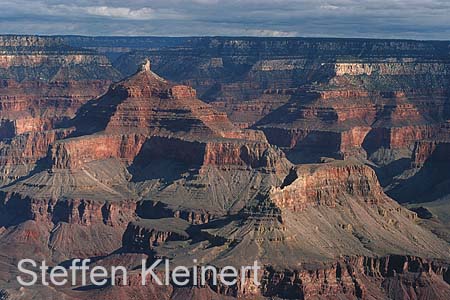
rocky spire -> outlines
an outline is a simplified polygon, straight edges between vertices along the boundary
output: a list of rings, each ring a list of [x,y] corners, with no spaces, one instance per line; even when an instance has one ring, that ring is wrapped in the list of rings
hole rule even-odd
[[[145,60],[140,67],[140,71],[150,72],[151,70],[151,63],[149,59],[145,59]]]
[[[139,67],[136,73],[130,77],[128,78],[132,78],[136,75],[141,74],[146,74],[146,77],[155,79],[160,82],[164,83],[168,83],[167,81],[155,73],[151,70],[151,63],[149,59],[147,58],[146,58]]]

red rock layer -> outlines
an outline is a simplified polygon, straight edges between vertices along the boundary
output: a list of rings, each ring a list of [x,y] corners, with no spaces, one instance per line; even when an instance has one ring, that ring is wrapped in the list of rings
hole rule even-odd
[[[154,247],[162,244],[168,240],[186,240],[190,237],[184,230],[186,229],[189,223],[184,224],[183,220],[177,219],[169,219],[170,221],[164,224],[168,219],[163,220],[153,220],[137,222],[131,222],[128,226],[123,237],[123,244],[127,249],[141,251],[148,251],[153,249]],[[149,225],[148,222],[152,222]],[[176,228],[181,227],[183,228]]]
[[[322,266],[303,266],[291,269],[279,270],[269,267],[260,272],[258,279],[262,284],[260,289],[253,284],[253,273],[247,272],[242,285],[240,275],[238,279],[239,284],[228,286],[221,284],[213,285],[213,274],[207,273],[207,286],[192,288],[197,290],[197,296],[202,294],[201,291],[210,289],[215,293],[214,298],[229,297],[233,299],[262,299],[273,298],[296,299],[360,299],[364,300],[375,299],[447,299],[450,295],[450,289],[448,285],[450,271],[448,265],[412,256],[393,255],[378,258],[372,257],[347,257]],[[139,272],[130,273],[127,287],[121,287],[124,278],[117,278],[116,285],[114,292],[119,294],[121,289],[127,290],[128,286],[142,293],[145,289],[154,290],[157,286],[155,281],[148,277],[146,287],[141,284],[142,279]],[[172,290],[172,295],[177,295],[177,287],[173,284],[168,288]],[[161,278],[165,275],[161,272],[156,272]],[[211,298],[196,297],[192,299],[211,299]]]
[[[450,290],[448,284],[450,272],[448,265],[442,264],[412,256],[394,255],[380,258],[364,257],[351,257],[319,270],[303,270],[269,271],[265,274],[268,278],[263,295],[304,299],[314,299],[319,296],[328,299],[334,299],[338,297],[344,297],[348,299],[380,299],[384,298],[397,299],[406,299],[412,297],[416,299],[440,299],[447,298],[450,294]]]
[[[293,100],[259,122],[255,127],[264,131],[269,141],[273,144],[291,149],[308,150],[325,153],[329,155],[336,154],[346,157],[365,151],[372,153],[381,148],[396,149],[412,149],[415,141],[434,138],[439,134],[441,125],[438,117],[434,121],[430,116],[441,116],[443,103],[437,102],[435,107],[426,103],[421,104],[406,97],[402,92],[386,95],[361,91],[351,91],[332,90],[330,91],[300,92]],[[303,101],[313,103],[309,105],[299,104]]]
[[[168,207],[164,204],[160,202],[156,203],[150,200],[148,200],[139,202],[136,211],[138,215],[145,219],[173,218],[175,218],[187,221],[190,224],[199,225],[208,223],[212,220],[217,219],[219,216],[213,214],[208,212],[202,208],[194,210],[196,211],[186,209],[182,210],[174,209]]]
[[[176,138],[158,137],[152,137],[147,140],[143,147],[138,159],[143,160],[162,158],[170,158],[190,164],[206,167],[210,165],[219,167],[234,166],[248,168],[264,168],[267,170],[276,171],[284,167],[283,163],[284,155],[282,152],[271,147],[268,143],[262,142],[255,142],[246,140],[224,139],[205,141],[193,141]]]
[[[52,139],[49,153],[53,169],[77,169],[89,162],[111,158],[117,158],[131,165],[136,158],[141,160],[145,159],[170,158],[190,164],[205,166],[212,165],[219,166],[240,166],[254,168],[263,167],[274,171],[281,167],[280,163],[284,157],[283,153],[272,148],[266,143],[235,140],[222,140],[202,142],[165,137],[152,137],[148,138],[142,135],[126,134],[122,135],[93,135],[56,141]]]
[[[342,199],[346,197],[357,197],[368,203],[374,204],[381,202],[386,198],[376,176],[374,171],[370,168],[361,164],[356,164],[337,163],[333,164],[305,166],[301,166],[296,170],[296,174],[291,174],[295,179],[292,183],[284,187],[271,189],[270,197],[275,204],[281,209],[286,209],[294,211],[302,211],[311,206],[316,206],[323,205],[333,207],[339,203],[338,199]]]
[[[14,216],[18,220],[31,220],[45,224],[62,222],[89,226],[96,224],[103,224],[111,226],[125,227],[135,217],[136,203],[132,201],[102,201],[93,201],[86,199],[71,199],[63,201],[56,199],[37,199],[12,192],[2,192],[2,198],[1,209]]]
[[[112,158],[117,158],[130,164],[139,152],[146,138],[141,135],[131,135],[94,135],[81,138],[73,138],[55,142],[50,148],[50,152],[53,168],[61,169],[70,168],[74,169],[82,167],[85,163],[97,160]]]
[[[68,130],[53,130],[41,132],[33,132],[21,135],[14,138],[1,149],[2,155],[2,165],[24,162],[32,162],[47,155],[48,148],[52,143],[69,135],[72,130]]]
[[[449,153],[450,153],[450,141],[420,141],[416,142],[413,154],[413,162],[414,166],[419,167],[423,165],[427,160],[432,159],[437,162],[449,161],[450,159]]]
[[[134,75],[117,84],[113,85],[110,89],[95,105],[88,107],[88,110],[82,111],[76,121],[80,132],[86,132],[90,133],[103,130],[110,134],[131,133],[141,133],[147,135],[173,134],[200,138],[217,137],[226,137],[240,131],[232,125],[225,113],[217,112],[209,105],[195,98],[196,96],[195,90],[187,86],[176,85],[163,79],[151,71],[149,65],[143,67]]]
[[[237,100],[224,100],[220,99],[210,103],[213,107],[219,111],[225,112],[233,123],[240,128],[248,128],[268,114],[287,102],[292,94],[292,90],[274,90],[276,91],[269,90],[256,99],[249,101],[242,102]]]

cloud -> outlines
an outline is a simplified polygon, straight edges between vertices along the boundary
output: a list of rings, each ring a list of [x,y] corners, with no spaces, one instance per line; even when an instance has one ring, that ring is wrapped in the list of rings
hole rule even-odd
[[[151,8],[146,7],[134,9],[127,7],[119,7],[97,6],[77,6],[73,5],[59,4],[60,5],[49,6],[45,8],[45,12],[49,15],[54,16],[66,17],[71,16],[94,16],[112,18],[118,18],[134,20],[148,20],[154,18],[156,14],[155,10]]]
[[[244,31],[244,35],[253,36],[273,37],[294,37],[298,35],[298,33],[293,31],[290,32],[286,31],[271,30],[263,29],[254,29],[248,30],[248,29]]]
[[[218,4],[219,2],[219,0],[193,0],[192,2],[194,3],[206,5],[211,5]]]
[[[133,10],[133,9],[122,7],[118,7],[96,6],[91,6],[85,8],[86,13],[92,15],[109,17],[118,18],[132,19],[139,20],[144,20],[151,19],[154,15],[154,10],[150,8],[142,8]]]
[[[0,29],[4,33],[75,34],[100,35],[164,35],[175,36],[198,35],[245,35],[268,36],[318,36],[441,39],[448,39],[450,31],[450,24],[447,19],[450,14],[450,2],[441,0],[283,0],[136,0],[127,2],[122,0],[21,0],[13,1],[0,0],[1,9],[0,16]]]

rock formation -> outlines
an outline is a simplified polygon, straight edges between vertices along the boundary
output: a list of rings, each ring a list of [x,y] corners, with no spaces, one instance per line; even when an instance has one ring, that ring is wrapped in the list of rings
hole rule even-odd
[[[76,111],[89,100],[95,98],[104,92],[110,83],[120,78],[119,72],[114,69],[108,59],[104,56],[89,50],[67,46],[58,38],[26,36],[2,36],[0,40],[0,138],[2,139],[1,154],[3,163],[0,168],[2,181],[6,183],[27,174],[30,170],[34,168],[37,161],[46,155],[48,146],[56,140],[67,136],[68,131],[55,130],[61,123],[70,118],[74,117]]]
[[[348,299],[446,299],[450,297],[450,242],[448,215],[449,119],[448,78],[448,42],[316,39],[199,38],[153,38],[22,37],[0,37],[0,222],[0,298],[15,299]],[[19,287],[14,281],[17,260],[26,257],[47,261],[50,265],[67,264],[72,258],[92,258],[91,266],[125,265],[130,272],[127,286],[81,287]],[[249,272],[236,286],[213,285],[213,274],[204,287],[157,286],[153,281],[142,287],[138,270],[142,259],[169,258],[174,265],[193,266],[193,260],[219,267],[248,265],[257,259],[263,266],[260,288],[251,283]],[[117,82],[119,74],[97,49],[112,57],[122,54],[113,64],[127,77]]]

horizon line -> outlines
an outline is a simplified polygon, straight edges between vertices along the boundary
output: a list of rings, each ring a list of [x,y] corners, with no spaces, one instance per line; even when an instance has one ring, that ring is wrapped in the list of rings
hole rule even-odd
[[[447,40],[443,39],[423,39],[405,38],[361,37],[348,37],[326,36],[266,36],[244,35],[178,35],[113,35],[96,35],[74,34],[45,34],[23,33],[0,33],[0,36],[14,36],[33,37],[71,37],[94,38],[171,38],[175,39],[204,38],[230,38],[253,39],[317,39],[340,40],[354,40],[377,41],[387,40],[396,41],[426,42],[450,42],[450,39]]]

